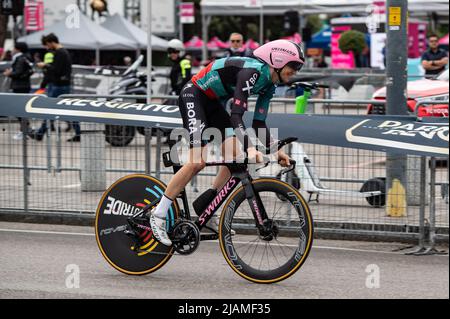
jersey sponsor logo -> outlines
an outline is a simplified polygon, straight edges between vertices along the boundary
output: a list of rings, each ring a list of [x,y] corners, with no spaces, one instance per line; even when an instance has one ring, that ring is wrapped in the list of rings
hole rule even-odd
[[[250,78],[250,79],[246,81],[246,87],[244,87],[242,91],[244,92],[248,92],[249,96],[252,88],[253,89],[255,85],[259,75],[257,74],[259,73],[254,73]]]
[[[249,82],[250,81],[246,81],[246,87],[245,87],[241,90],[244,92],[248,92],[249,96],[250,95],[251,89],[255,86],[251,86]]]
[[[254,73],[250,79],[249,80],[252,85],[255,85],[258,78],[258,73]]]
[[[197,85],[199,85],[202,90],[206,90],[215,82],[220,80],[219,76],[217,75],[211,75],[211,77],[210,77],[203,83],[197,81]]]
[[[200,131],[201,132],[205,128],[205,124],[200,121],[196,118],[195,103],[186,103],[188,119],[189,132],[190,134],[191,135]],[[193,144],[197,144],[200,142],[196,139],[190,142]]]
[[[183,98],[194,98],[195,97],[193,93],[186,93],[182,94]]]

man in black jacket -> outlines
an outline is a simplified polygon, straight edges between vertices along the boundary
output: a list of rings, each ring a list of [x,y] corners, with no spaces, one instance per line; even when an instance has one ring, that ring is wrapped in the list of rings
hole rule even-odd
[[[30,60],[26,55],[28,51],[28,47],[26,43],[19,42],[15,44],[15,47],[12,53],[13,55],[12,68],[5,71],[4,75],[11,78],[11,90],[15,93],[30,93],[31,85],[30,78],[33,72],[33,66]]]
[[[52,63],[41,62],[36,65],[47,72],[48,79],[47,94],[49,97],[56,98],[64,94],[71,94],[72,59],[69,53],[59,42],[59,40],[55,34],[50,34],[42,38],[42,43],[47,49],[49,51],[53,52],[53,59]],[[37,132],[33,132],[30,136],[38,140],[42,140],[43,137],[47,130],[47,125],[45,120],[41,127]],[[80,127],[78,122],[73,123],[76,134],[73,138],[69,139],[70,142],[80,142]]]
[[[31,89],[31,83],[30,78],[33,73],[33,65],[30,58],[26,55],[28,51],[28,47],[26,43],[18,42],[15,45],[13,52],[12,68],[8,69],[4,72],[4,76],[11,78],[11,89],[13,93],[20,94],[25,94],[30,93]],[[22,128],[21,132],[17,133],[13,138],[17,140],[21,140],[24,128]],[[28,127],[28,121],[25,126]],[[18,119],[21,121],[21,118]]]

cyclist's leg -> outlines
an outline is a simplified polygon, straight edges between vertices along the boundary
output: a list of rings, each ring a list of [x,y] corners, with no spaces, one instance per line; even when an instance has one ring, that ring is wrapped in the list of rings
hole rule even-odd
[[[226,139],[222,145],[222,154],[225,161],[231,161],[235,160],[238,155],[240,154],[239,149],[239,143],[236,137],[230,137]],[[220,190],[231,177],[231,173],[227,167],[221,166],[217,175],[212,185],[213,189]]]
[[[219,134],[220,132],[222,157],[226,162],[233,161],[236,157],[237,152],[236,149],[236,139],[229,133],[232,133],[232,126],[230,116],[226,109],[218,102],[210,105],[207,110],[208,126],[216,129]],[[231,174],[228,168],[224,166],[221,166],[216,177],[213,182],[212,187],[213,190],[220,190],[230,178]]]
[[[192,179],[195,176],[206,166],[205,162],[203,159],[202,153],[206,152],[206,147],[200,148],[192,148],[190,151],[189,158],[188,162],[184,164],[182,168],[173,176],[168,185],[165,194],[168,198],[172,199],[176,198]]]
[[[181,92],[179,102],[180,112],[182,116],[184,128],[189,131],[191,152],[188,161],[172,178],[160,202],[152,212],[150,219],[150,224],[157,240],[164,244],[169,246],[172,244],[167,234],[165,222],[168,212],[173,202],[193,177],[205,167],[205,163],[202,156],[205,149],[202,139],[202,134],[207,125],[207,121],[203,105],[207,102],[206,96],[197,88],[192,83],[188,83]]]
[[[188,161],[174,176],[169,183],[165,193],[168,198],[175,199],[192,179],[196,175],[205,167],[206,145],[202,138],[203,132],[208,125],[208,115],[206,109],[209,101],[206,95],[190,82],[183,88],[180,94],[179,102],[179,106],[184,128],[189,132],[190,151]]]

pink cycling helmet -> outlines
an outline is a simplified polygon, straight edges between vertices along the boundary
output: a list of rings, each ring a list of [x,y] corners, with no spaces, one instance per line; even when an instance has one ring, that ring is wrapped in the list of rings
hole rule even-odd
[[[287,65],[297,71],[299,71],[303,66],[305,62],[305,58],[303,50],[299,45],[295,43],[288,40],[277,40],[265,44],[260,47],[253,52],[254,56],[262,60],[272,67],[278,71],[282,69]]]

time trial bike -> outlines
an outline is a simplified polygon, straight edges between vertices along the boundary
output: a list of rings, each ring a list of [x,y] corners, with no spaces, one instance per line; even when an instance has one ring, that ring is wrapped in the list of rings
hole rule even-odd
[[[249,171],[249,164],[247,159],[244,163],[208,163],[207,166],[227,166],[233,175],[209,205],[195,220],[191,217],[186,190],[181,193],[170,208],[167,218],[168,235],[174,245],[168,247],[158,242],[153,236],[147,214],[157,205],[165,190],[166,186],[163,182],[149,175],[138,174],[126,176],[118,180],[104,193],[97,208],[95,224],[96,237],[101,253],[111,266],[127,275],[145,275],[162,268],[173,255],[188,255],[194,253],[202,240],[219,240],[222,253],[228,264],[238,275],[252,282],[259,283],[273,283],[281,281],[293,275],[304,263],[311,249],[313,238],[313,219],[307,203],[298,190],[285,182],[272,178],[263,178],[253,179]],[[223,204],[223,208],[217,232],[202,234],[208,222]],[[181,168],[168,152],[163,155],[165,167],[173,167],[175,173]],[[295,137],[278,142],[278,149],[297,140]],[[292,161],[290,167],[285,169],[283,174],[295,169],[296,162]],[[271,162],[267,157],[264,163],[258,169],[266,168]],[[179,200],[184,208],[180,209]]]

